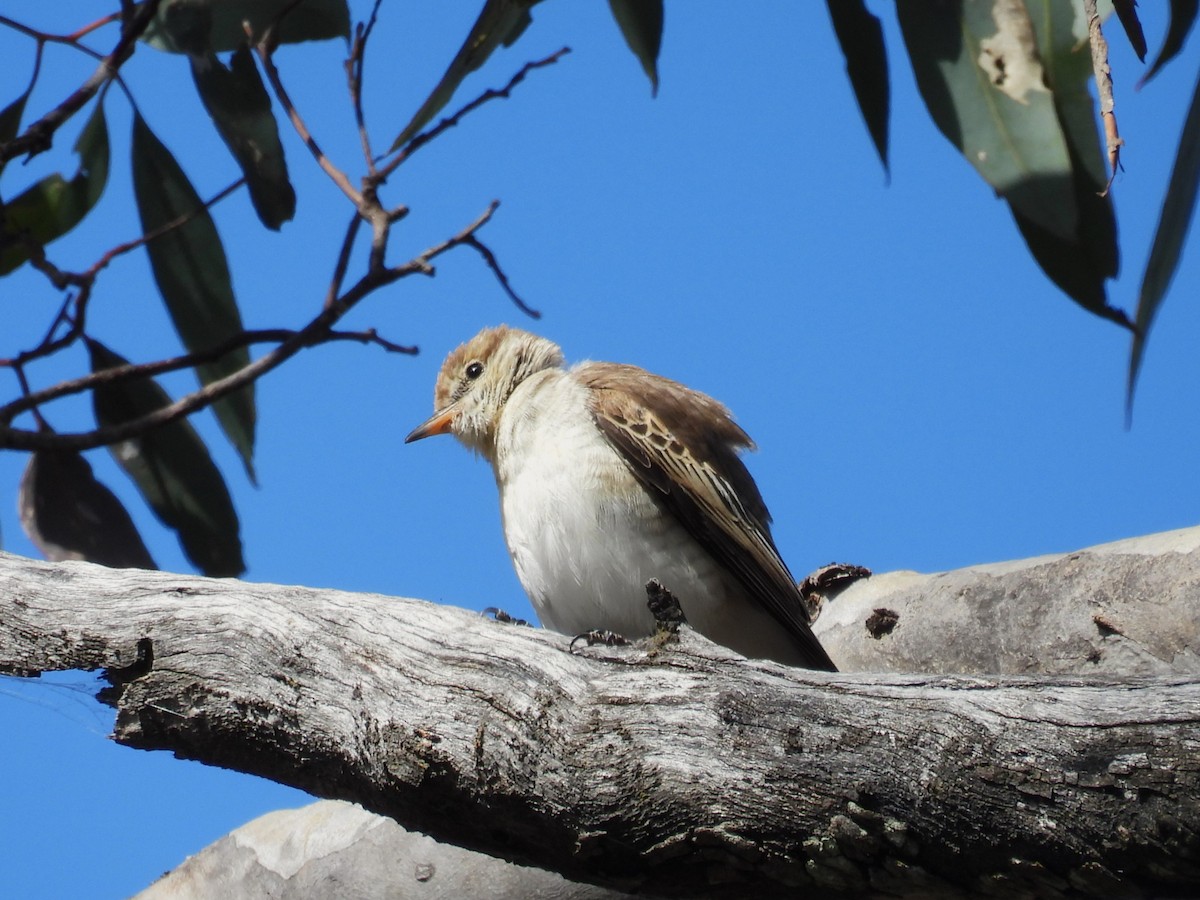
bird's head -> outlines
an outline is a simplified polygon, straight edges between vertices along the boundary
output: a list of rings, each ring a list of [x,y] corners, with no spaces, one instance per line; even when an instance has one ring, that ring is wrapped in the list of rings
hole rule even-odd
[[[525,331],[501,325],[485,329],[450,353],[443,364],[436,383],[434,399],[435,413],[406,437],[405,444],[437,434],[453,433],[464,445],[493,460],[497,424],[504,405],[515,389],[528,377],[542,370],[564,366],[564,359],[560,348],[552,342]]]

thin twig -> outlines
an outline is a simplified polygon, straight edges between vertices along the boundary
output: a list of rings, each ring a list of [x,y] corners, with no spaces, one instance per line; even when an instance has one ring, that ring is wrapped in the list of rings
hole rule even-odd
[[[4,16],[0,15],[0,25],[10,28],[36,40],[39,45],[47,43],[56,43],[71,46],[95,59],[100,60],[104,58],[103,54],[79,43],[82,38],[104,26],[120,19],[120,13],[116,12],[105,16],[68,35],[60,35],[43,32]]]
[[[258,379],[307,347],[321,343],[331,331],[335,323],[372,292],[413,274],[433,275],[432,261],[449,250],[467,243],[489,221],[497,206],[494,201],[478,218],[453,236],[427,249],[400,266],[370,270],[332,304],[325,308],[311,321],[272,350],[238,370],[168,405],[136,419],[86,432],[54,434],[11,428],[8,424],[17,413],[31,407],[20,399],[0,408],[0,448],[24,450],[47,449],[85,450],[109,445],[138,436],[204,408],[221,398]],[[32,396],[44,403],[47,391]],[[62,390],[62,384],[48,390]]]
[[[25,391],[26,396],[0,407],[0,423],[9,423],[18,415],[63,397],[127,380],[150,377],[214,361],[240,348],[261,343],[283,343],[302,333],[292,329],[262,329],[245,331],[208,349],[148,363],[123,365],[96,371],[33,393]],[[387,352],[414,355],[419,351],[415,346],[399,344],[381,337],[373,327],[362,331],[330,331],[311,342],[310,346],[346,341],[378,346]]]
[[[24,367],[17,365],[14,369],[22,394],[28,396],[30,393],[30,387],[24,371]],[[46,433],[50,431],[49,425],[44,418],[38,409],[34,407],[33,412],[34,419],[40,433]]]
[[[362,104],[362,83],[367,43],[377,21],[377,16],[382,0],[375,0],[370,16],[365,26],[360,22],[357,27],[350,54],[345,63],[349,89],[357,127],[369,175],[373,179],[377,177],[375,162],[365,121]]]
[[[104,84],[116,77],[118,70],[134,51],[138,39],[153,19],[162,0],[147,0],[139,6],[111,52],[103,58],[91,76],[63,102],[27,128],[23,134],[0,146],[0,162],[4,162],[26,153],[31,157],[51,148],[54,133],[89,101]]]
[[[20,352],[16,357],[0,360],[0,368],[27,364],[34,360],[48,356],[74,343],[83,333],[86,308],[97,276],[113,259],[186,224],[202,211],[211,207],[230,194],[244,183],[244,179],[239,179],[197,207],[149,233],[110,249],[86,271],[79,273],[61,270],[47,259],[43,245],[30,242],[28,246],[31,266],[44,274],[53,285],[60,290],[76,286],[80,292],[73,297],[74,315],[65,316],[66,305],[60,312],[43,341],[33,349]],[[63,320],[70,321],[71,325],[67,332],[56,338],[53,335]]]
[[[513,289],[508,278],[501,268],[493,252],[483,242],[473,235],[464,244],[470,246],[479,253],[497,278],[505,292],[520,309],[532,318],[541,319],[541,313],[526,304],[524,300]]]
[[[335,302],[343,284],[354,242],[362,222],[361,216],[356,212],[352,217],[342,244],[323,308],[328,308]]]
[[[271,44],[272,32],[270,28],[255,45],[255,49],[278,101],[287,114],[295,130],[321,168],[357,207],[361,208],[363,201],[362,195],[351,183],[346,174],[335,166],[322,151],[310,132],[283,85],[273,61]]]
[[[184,213],[154,230],[137,238],[113,247],[108,251],[81,276],[91,280],[115,258],[131,251],[185,225],[201,213],[207,210],[245,184],[245,178],[241,177],[233,182],[196,208]]]
[[[68,295],[42,341],[32,350],[22,351],[14,359],[0,359],[0,367],[18,369],[29,363],[41,358],[47,357],[73,344],[82,336],[85,326],[87,305],[91,292],[91,285],[83,285],[76,294]],[[68,323],[68,330],[56,338],[55,333],[64,321]],[[74,307],[74,315],[67,315],[67,309]]]
[[[1104,127],[1107,153],[1111,174],[1100,196],[1106,196],[1120,167],[1120,149],[1124,142],[1119,136],[1114,109],[1113,86],[1108,58],[1108,45],[1103,35],[1096,0],[1084,0],[1084,7],[1088,20],[1089,40],[1102,122]]]
[[[530,71],[554,64],[565,55],[570,52],[570,48],[564,46],[548,57],[527,63],[517,72],[503,88],[488,90],[450,116],[441,120],[429,130],[417,135],[400,150],[395,158],[380,170],[380,179],[385,179],[420,148],[455,126],[468,114],[491,100],[509,97],[513,89],[522,82]]]

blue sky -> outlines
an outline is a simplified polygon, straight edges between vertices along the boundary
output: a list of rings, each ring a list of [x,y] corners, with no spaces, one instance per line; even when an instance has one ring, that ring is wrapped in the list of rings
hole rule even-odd
[[[413,212],[396,232],[390,258],[397,262],[459,230],[497,197],[503,205],[482,236],[542,321],[526,320],[469,250],[442,257],[435,278],[401,281],[362,304],[345,323],[423,348],[415,359],[345,344],[310,350],[259,383],[258,489],[249,485],[209,413],[196,420],[234,492],[251,580],[361,590],[529,613],[504,549],[491,471],[448,438],[403,446],[403,436],[431,412],[433,382],[444,353],[486,325],[508,321],[560,341],[569,358],[636,362],[725,401],[762,448],[748,462],[776,519],[776,541],[797,576],[832,560],[928,571],[1058,551],[1196,523],[1200,496],[1196,475],[1200,249],[1194,236],[1149,344],[1132,430],[1123,427],[1128,335],[1074,306],[1039,273],[1002,204],[932,126],[920,102],[893,18],[882,4],[892,68],[892,179],[886,180],[856,109],[823,6],[758,2],[738,16],[711,2],[669,5],[657,100],[601,2],[541,4],[529,33],[465,82],[460,101],[505,82],[521,64],[569,44],[574,52],[417,154],[386,189]],[[0,678],[0,870],[11,897],[124,897],[255,814],[307,802],[307,795],[251,778],[112,744],[110,714],[90,699],[91,677],[77,672],[38,684]],[[299,200],[298,217],[277,235],[262,230],[241,194],[215,209],[247,327],[300,326],[318,310],[349,210],[288,130],[284,142]],[[1110,301],[1132,311],[1195,72],[1193,47],[1138,95],[1131,88],[1142,68],[1110,27],[1125,167],[1114,186],[1124,258]],[[474,19],[476,4],[386,4],[368,60],[367,111],[378,146],[386,146],[430,88]],[[182,60],[142,48],[125,69],[144,115],[206,197],[236,178],[235,166],[204,117]],[[132,254],[103,275],[88,328],[120,353],[145,361],[179,352],[142,254]],[[343,45],[332,42],[280,50],[281,74],[327,153],[356,176],[362,164],[343,88]],[[114,91],[107,106],[114,156],[108,191],[95,215],[49,254],[62,267],[85,269],[105,247],[136,235],[128,162],[129,106]],[[0,281],[7,353],[35,343],[59,301],[35,272]],[[89,456],[99,476],[125,500],[163,569],[191,571],[173,538],[158,525],[104,451]],[[40,115],[92,71],[86,58],[53,47],[30,109]],[[10,1],[5,15],[65,31],[107,10],[107,3]],[[0,530],[6,551],[37,555],[21,532],[14,505],[23,455],[0,453]],[[31,45],[0,29],[0,95],[6,103],[24,86]],[[73,170],[74,123],[62,132],[55,153],[5,172],[5,194],[53,169]],[[82,349],[32,371],[39,387],[86,370]],[[48,411],[58,430],[89,427],[87,403],[68,401]],[[1153,49],[1166,28],[1156,4],[1140,8]],[[193,385],[181,374],[164,381],[177,397]],[[6,397],[17,390],[10,374],[0,374]]]

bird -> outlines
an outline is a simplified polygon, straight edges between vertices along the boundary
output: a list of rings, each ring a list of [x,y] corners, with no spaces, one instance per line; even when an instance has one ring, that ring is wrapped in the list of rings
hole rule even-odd
[[[817,670],[838,671],[811,629],[807,607],[770,534],[771,517],[758,488],[738,453],[755,446],[724,405],[707,395],[633,365],[591,361],[568,367],[561,348],[548,339],[502,324],[485,329],[447,355],[435,383],[433,415],[407,435],[405,444],[447,432],[491,464],[499,490],[503,531],[516,573],[543,627],[569,635],[604,629],[631,639],[653,633],[656,625],[646,603],[645,584],[655,578],[676,596],[688,623],[704,636],[744,656]]]

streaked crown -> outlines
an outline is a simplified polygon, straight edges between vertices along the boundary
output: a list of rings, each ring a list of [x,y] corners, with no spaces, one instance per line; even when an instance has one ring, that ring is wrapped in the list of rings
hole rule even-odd
[[[435,410],[442,411],[453,409],[450,429],[463,443],[491,458],[496,426],[503,406],[518,385],[535,373],[551,368],[561,368],[565,362],[559,345],[529,332],[501,325],[485,329],[450,353],[443,364],[436,383],[434,397]]]

